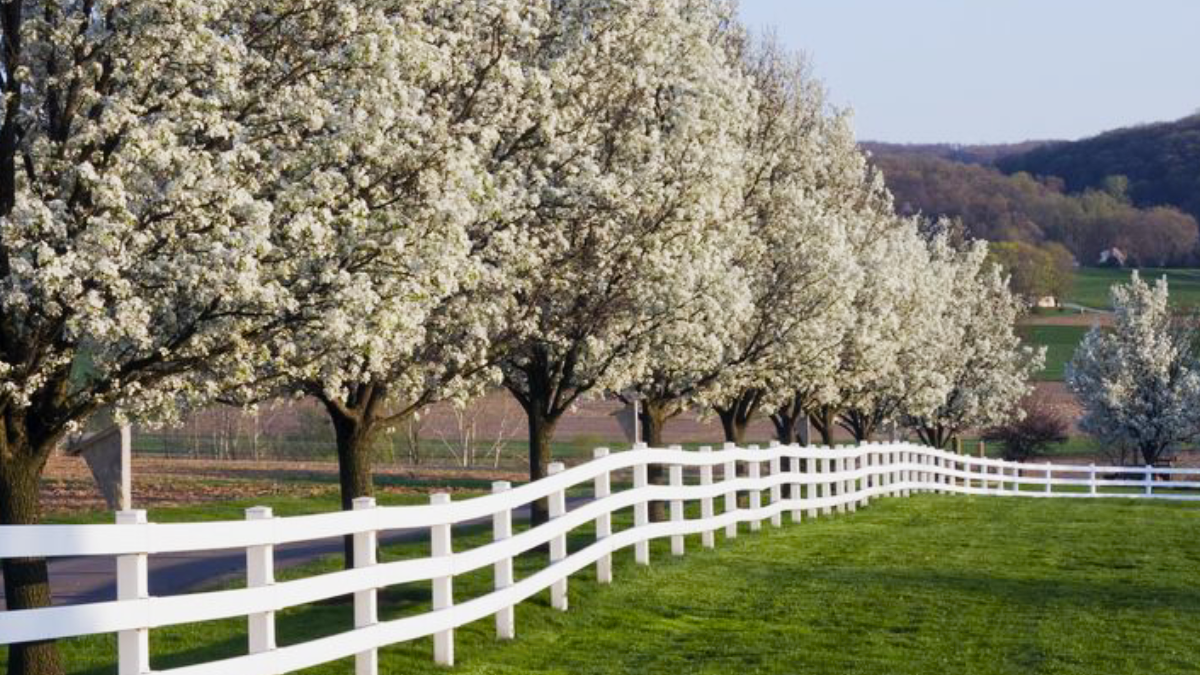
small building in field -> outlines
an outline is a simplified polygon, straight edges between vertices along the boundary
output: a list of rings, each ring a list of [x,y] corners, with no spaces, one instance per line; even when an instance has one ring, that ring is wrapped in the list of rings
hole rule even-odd
[[[1048,309],[1057,309],[1060,305],[1057,297],[1052,295],[1048,295],[1044,296],[1041,296],[1036,299],[1035,305],[1037,308]]]
[[[1124,267],[1128,256],[1120,249],[1116,247],[1112,247],[1101,252],[1098,259],[1098,265],[1102,266],[1117,267]]]

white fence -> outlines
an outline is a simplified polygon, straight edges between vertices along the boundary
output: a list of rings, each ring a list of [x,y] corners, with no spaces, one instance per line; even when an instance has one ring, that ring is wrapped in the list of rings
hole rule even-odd
[[[494,615],[497,635],[506,640],[515,637],[514,605],[549,587],[553,607],[566,611],[568,577],[594,563],[600,583],[612,582],[612,553],[633,546],[637,564],[650,564],[650,540],[669,537],[672,555],[684,555],[685,535],[699,533],[703,547],[713,547],[721,530],[728,539],[737,536],[741,522],[758,531],[766,521],[779,527],[786,512],[792,521],[854,510],[875,498],[924,492],[1035,497],[1105,497],[1200,500],[1200,470],[1013,463],[965,456],[911,444],[871,444],[836,449],[790,446],[735,448],[728,444],[724,450],[637,449],[613,454],[598,448],[593,461],[566,470],[556,463],[547,478],[515,488],[499,481],[490,495],[452,502],[447,494],[435,494],[425,506],[376,507],[372,499],[356,500],[355,511],[276,519],[267,508],[248,509],[245,521],[174,524],[147,523],[144,511],[121,512],[114,525],[0,526],[0,557],[117,556],[117,601],[0,613],[0,644],[117,632],[120,675],[148,674],[151,628],[247,616],[248,651],[237,657],[163,671],[178,675],[260,675],[285,673],[354,655],[357,675],[376,674],[378,648],[432,635],[436,661],[450,665],[454,660],[454,628]],[[246,549],[246,587],[165,597],[148,595],[148,555],[228,548]],[[274,579],[274,547],[281,544],[352,534],[356,568],[278,583]],[[275,611],[350,594],[354,595],[354,626],[341,633],[290,646],[275,645]],[[384,622],[378,619],[377,592],[384,587],[427,580],[434,586],[432,611]],[[429,528],[431,556],[377,564],[376,547],[381,530]],[[451,525],[491,517],[494,541],[474,549],[453,551]],[[454,576],[493,566],[493,592],[456,604],[453,591]],[[551,521],[514,535],[512,510],[548,497]],[[549,565],[522,579],[514,580],[513,557],[549,544]],[[567,534],[594,522],[596,541],[568,554]],[[590,483],[594,499],[567,511],[566,490]],[[614,532],[613,512],[633,507],[634,526]],[[649,522],[650,501],[669,502],[669,521]],[[649,465],[668,466],[669,485],[648,484]],[[612,477],[632,472],[632,487],[614,491]],[[685,504],[699,501],[700,518],[686,519]],[[747,509],[739,506],[738,494],[747,495]],[[1192,474],[1193,481],[1170,480]]]

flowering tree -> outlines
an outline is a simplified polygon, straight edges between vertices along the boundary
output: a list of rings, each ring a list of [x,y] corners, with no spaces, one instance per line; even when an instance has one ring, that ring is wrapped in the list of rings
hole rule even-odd
[[[491,3],[447,2],[408,3],[401,15],[388,15],[368,61],[360,57],[353,79],[344,73],[327,83],[338,95],[323,97],[318,119],[294,139],[277,138],[279,194],[321,190],[317,210],[306,195],[290,222],[303,230],[307,246],[293,252],[293,263],[322,288],[293,311],[299,319],[263,346],[259,370],[251,384],[227,395],[243,402],[281,393],[311,395],[325,406],[335,432],[343,509],[372,492],[372,445],[381,430],[397,425],[429,402],[470,395],[495,376],[494,349],[506,332],[511,296],[505,289],[511,242],[495,212],[511,207],[505,202],[514,189],[502,179],[503,149],[530,110],[542,105],[536,78],[525,78],[522,62],[535,50],[548,15],[540,6],[516,1]],[[346,563],[351,566],[353,547],[347,538]],[[320,144],[311,143],[316,133],[325,136]]]
[[[880,209],[863,217],[852,234],[864,278],[853,299],[853,318],[838,349],[834,374],[826,387],[815,395],[809,418],[828,444],[832,440],[833,424],[839,424],[860,441],[870,438],[883,423],[896,419],[902,411],[918,406],[935,407],[949,386],[946,378],[931,359],[929,345],[953,342],[958,327],[945,316],[952,292],[953,265],[945,239],[928,240],[920,234],[915,219],[899,219]]]
[[[707,0],[669,4],[640,0],[621,3],[562,2],[554,58],[544,65],[550,88],[557,93],[547,119],[516,151],[528,177],[528,207],[517,224],[530,242],[513,284],[526,335],[503,359],[504,384],[526,411],[529,426],[531,479],[545,475],[555,424],[579,397],[594,391],[622,390],[646,364],[648,339],[696,306],[689,304],[704,285],[694,277],[720,231],[726,185],[737,185],[737,156],[730,129],[743,112],[745,89],[719,38],[731,16],[729,7]],[[535,519],[545,518],[544,509],[536,509]]]
[[[358,305],[383,302],[361,290],[360,272],[375,265],[400,267],[392,292],[436,297],[455,288],[420,265],[447,266],[464,248],[451,228],[392,227],[382,198],[413,173],[408,166],[391,169],[390,147],[401,135],[425,132],[397,95],[408,93],[396,69],[428,65],[408,51],[421,42],[400,30],[406,25],[371,2],[320,2],[137,0],[119,4],[17,2],[4,4],[0,78],[4,109],[0,143],[0,523],[36,523],[38,477],[57,442],[99,406],[115,405],[123,415],[169,418],[184,404],[203,402],[259,376],[259,364],[299,326],[327,339],[344,337],[343,318]],[[49,604],[44,560],[4,560],[6,602],[12,610]],[[52,644],[13,645],[8,663],[11,673],[56,673],[61,670]],[[344,234],[413,251],[401,267],[399,258],[341,241]],[[394,332],[403,343],[420,329],[398,318]],[[341,266],[317,268],[313,261],[341,254]]]
[[[1016,332],[1016,321],[1025,309],[1023,302],[1012,293],[1000,267],[987,262],[984,242],[975,242],[958,258],[954,284],[956,299],[948,305],[946,319],[963,328],[956,342],[928,344],[926,353],[933,358],[932,367],[948,377],[951,387],[940,404],[923,412],[906,415],[906,423],[917,431],[923,442],[934,447],[944,447],[965,430],[996,427],[1022,415],[1021,401],[1031,390],[1028,378],[1044,364],[1045,348],[1033,349],[1022,344]]]
[[[742,443],[748,423],[763,409],[773,410],[783,441],[791,443],[795,417],[784,413],[796,407],[797,390],[826,381],[860,275],[847,232],[863,205],[863,196],[871,190],[867,170],[844,115],[829,115],[823,89],[809,74],[806,62],[767,40],[748,52],[744,62],[754,83],[758,104],[745,138],[747,175],[742,208],[748,231],[735,264],[746,275],[750,296],[750,316],[731,327],[710,395],[728,441]]]
[[[1129,283],[1114,285],[1110,292],[1114,313],[1114,322],[1111,328],[1094,327],[1084,338],[1067,368],[1067,383],[1085,409],[1079,427],[1107,444],[1138,451],[1145,463],[1152,463],[1170,451],[1200,435],[1200,418],[1195,414],[1200,401],[1200,364],[1196,361],[1195,326],[1172,313],[1166,279],[1161,279],[1151,288],[1135,271]]]

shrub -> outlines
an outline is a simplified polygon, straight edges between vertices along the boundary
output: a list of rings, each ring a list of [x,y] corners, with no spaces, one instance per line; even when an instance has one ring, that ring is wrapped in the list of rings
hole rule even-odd
[[[1003,452],[1003,459],[1011,461],[1024,461],[1047,454],[1052,445],[1064,443],[1068,440],[1069,421],[1063,411],[1052,403],[1043,395],[1035,393],[1025,398],[1020,405],[1023,414],[1008,423],[988,429],[983,436],[985,440],[1001,442]]]

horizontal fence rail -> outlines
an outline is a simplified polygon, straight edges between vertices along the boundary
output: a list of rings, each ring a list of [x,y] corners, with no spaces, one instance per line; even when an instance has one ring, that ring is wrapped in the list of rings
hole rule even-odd
[[[650,563],[649,542],[669,538],[671,555],[685,554],[685,535],[699,534],[702,547],[713,548],[719,532],[734,538],[744,522],[750,531],[780,526],[786,513],[792,522],[834,513],[852,512],[876,498],[924,492],[1052,498],[1117,498],[1200,500],[1200,469],[1020,463],[966,456],[909,443],[867,444],[838,448],[793,446],[701,448],[699,452],[639,447],[624,453],[598,448],[592,461],[570,468],[552,463],[548,477],[517,487],[497,481],[492,494],[455,502],[446,494],[433,494],[430,505],[379,507],[369,498],[356,500],[352,511],[278,519],[265,507],[248,508],[244,522],[149,524],[144,511],[121,511],[112,525],[0,526],[0,558],[83,556],[117,556],[117,601],[0,612],[0,645],[116,632],[119,675],[163,672],[178,675],[275,675],[354,655],[356,675],[374,675],[378,670],[378,649],[398,642],[433,636],[435,661],[448,665],[454,662],[454,628],[493,616],[499,639],[516,637],[514,605],[549,588],[552,607],[566,611],[569,576],[593,564],[600,584],[613,581],[612,554],[633,546],[637,564]],[[161,597],[148,594],[148,556],[157,554],[231,548],[246,550],[246,587]],[[151,629],[235,617],[247,618],[247,652],[239,657],[152,672],[148,656]],[[352,537],[355,566],[351,569],[281,582],[275,581],[274,546],[336,536]],[[354,622],[343,632],[287,647],[275,644],[275,612],[342,596],[353,596]],[[388,621],[379,620],[378,590],[411,582],[431,582],[433,590],[431,611]],[[397,529],[429,531],[430,555],[424,558],[377,562],[379,533]],[[458,604],[454,602],[454,576],[491,567],[495,590]],[[493,542],[465,550],[453,550],[452,525],[491,519]],[[514,534],[513,510],[547,499],[550,521]],[[519,580],[514,578],[513,559],[546,547],[549,565]],[[574,529],[595,524],[595,542],[569,553],[566,538]],[[566,491],[589,487],[593,498],[568,510]],[[613,513],[633,508],[633,527],[614,532]],[[667,503],[668,519],[651,523],[650,502]],[[650,484],[649,467],[663,466],[667,484]],[[700,518],[687,518],[688,504],[698,502]]]

